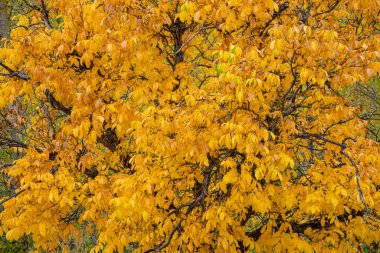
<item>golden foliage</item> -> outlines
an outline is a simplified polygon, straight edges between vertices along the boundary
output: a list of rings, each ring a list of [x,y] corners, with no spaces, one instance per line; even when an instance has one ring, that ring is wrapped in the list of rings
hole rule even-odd
[[[0,51],[3,70],[0,93],[0,106],[5,107],[19,97],[29,110],[23,121],[26,131],[22,138],[24,156],[15,162],[7,171],[19,187],[14,196],[3,201],[4,210],[0,215],[2,230],[10,241],[31,233],[36,247],[46,250],[68,249],[70,238],[80,239],[82,235],[78,223],[98,239],[92,252],[121,252],[130,245],[138,245],[137,251],[228,252],[255,250],[259,252],[357,252],[363,244],[380,243],[378,215],[380,208],[379,144],[366,138],[366,122],[356,116],[361,110],[339,94],[341,90],[359,81],[366,82],[380,71],[379,0],[342,1],[202,0],[187,1],[177,0],[53,0],[35,2],[40,7],[18,18],[18,27],[12,30],[11,39]]]

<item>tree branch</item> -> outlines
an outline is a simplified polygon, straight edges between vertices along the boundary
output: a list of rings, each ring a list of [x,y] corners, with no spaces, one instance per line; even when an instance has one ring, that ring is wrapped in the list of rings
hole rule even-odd
[[[181,224],[183,220],[182,218],[178,223],[173,229],[170,234],[167,241],[164,243],[163,243],[156,247],[147,250],[143,253],[155,252],[159,252],[165,248],[169,245],[175,233],[181,229]]]
[[[175,53],[176,54],[180,53],[180,52],[183,48],[183,47],[189,43],[199,34],[203,31],[208,29],[217,28],[217,26],[207,26],[200,28],[196,33],[189,37],[189,39],[185,42],[181,44],[181,45]]]
[[[9,67],[4,63],[1,60],[0,62],[0,66],[4,68],[4,69],[8,71],[8,74],[2,73],[0,75],[4,76],[13,77],[17,77],[21,79],[26,81],[30,80],[30,78],[25,72],[19,71],[14,70]]]
[[[3,146],[23,148],[27,148],[31,146],[18,140],[13,139],[0,135],[0,147],[1,145]],[[35,148],[37,152],[41,153],[43,152],[42,149],[33,146],[34,150]]]
[[[371,211],[366,202],[363,193],[360,183],[360,172],[358,167],[355,161],[344,151],[347,146],[345,141],[351,140],[355,142],[357,141],[354,138],[350,137],[345,138],[341,143],[328,139],[322,135],[321,134],[309,133],[301,133],[296,135],[296,137],[303,138],[307,138],[312,137],[323,141],[329,143],[333,144],[340,147],[341,148],[340,153],[348,159],[353,166],[354,166],[356,175],[355,176],[357,185],[357,189],[360,200],[364,206],[364,209],[365,215],[370,213],[374,215],[374,216],[378,216],[376,214]]]
[[[203,202],[208,193],[208,189],[212,175],[212,169],[216,166],[216,162],[210,157],[208,157],[210,161],[210,165],[204,169],[204,176],[202,184],[202,190],[198,196],[192,201],[188,203],[181,205],[178,207],[173,211],[168,214],[168,217],[172,214],[179,212],[181,209],[188,206],[189,207],[186,211],[185,216],[189,215],[193,210]],[[149,249],[144,252],[144,253],[155,252],[159,252],[168,246],[170,243],[174,234],[182,228],[181,226],[182,222],[185,219],[181,218],[180,220],[170,233],[167,240],[155,247]]]
[[[262,30],[259,35],[259,37],[263,37],[267,32],[267,29],[273,21],[281,15],[285,10],[289,8],[289,3],[287,2],[285,2],[279,5],[279,10],[273,14],[270,20],[266,22]]]
[[[0,170],[3,169],[7,168],[12,166],[12,164],[6,163],[0,165]]]
[[[18,192],[14,194],[13,194],[10,196],[6,198],[1,201],[0,202],[0,206],[1,206],[6,202],[12,199],[13,198],[17,197],[19,195],[25,191],[24,189],[22,190],[21,190]]]
[[[22,1],[27,5],[27,6],[33,10],[35,10],[41,13],[42,15],[42,19],[45,25],[48,29],[52,29],[51,23],[50,22],[49,11],[47,8],[45,0],[41,0],[41,6],[35,5],[36,4],[31,4],[29,1],[25,0]]]
[[[313,17],[316,17],[320,15],[326,14],[334,10],[341,1],[342,0],[335,0],[334,4],[329,7],[330,8],[326,10],[315,14],[314,13]]]
[[[72,107],[67,107],[62,104],[56,100],[52,93],[48,90],[45,90],[45,94],[49,102],[53,108],[61,111],[67,115],[70,115],[72,110]]]

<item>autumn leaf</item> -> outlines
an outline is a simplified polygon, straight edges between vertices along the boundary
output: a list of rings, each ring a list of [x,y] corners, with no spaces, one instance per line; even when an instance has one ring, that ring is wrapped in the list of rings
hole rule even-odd
[[[0,150],[3,194],[0,211],[1,231],[9,241],[29,235],[36,251],[66,251],[75,246],[74,251],[111,252],[130,250],[138,252],[298,252],[360,252],[366,247],[376,252],[380,239],[376,228],[379,224],[380,146],[376,139],[377,120],[376,91],[363,99],[361,93],[372,90],[380,72],[379,1],[286,1],[216,0],[212,1],[124,0],[94,1],[70,0],[30,1],[17,1],[18,13],[12,18],[10,36],[0,49]]]

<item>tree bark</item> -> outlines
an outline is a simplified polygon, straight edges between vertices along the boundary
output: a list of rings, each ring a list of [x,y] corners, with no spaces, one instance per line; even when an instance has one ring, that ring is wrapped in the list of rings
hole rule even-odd
[[[0,0],[0,34],[1,38],[9,38],[9,17],[8,13],[7,4],[8,0]]]

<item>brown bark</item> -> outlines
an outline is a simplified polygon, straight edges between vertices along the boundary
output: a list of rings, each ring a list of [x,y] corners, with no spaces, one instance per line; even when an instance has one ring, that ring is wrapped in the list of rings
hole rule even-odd
[[[7,6],[8,0],[0,0],[0,32],[1,38],[9,38],[9,17],[8,10]]]

